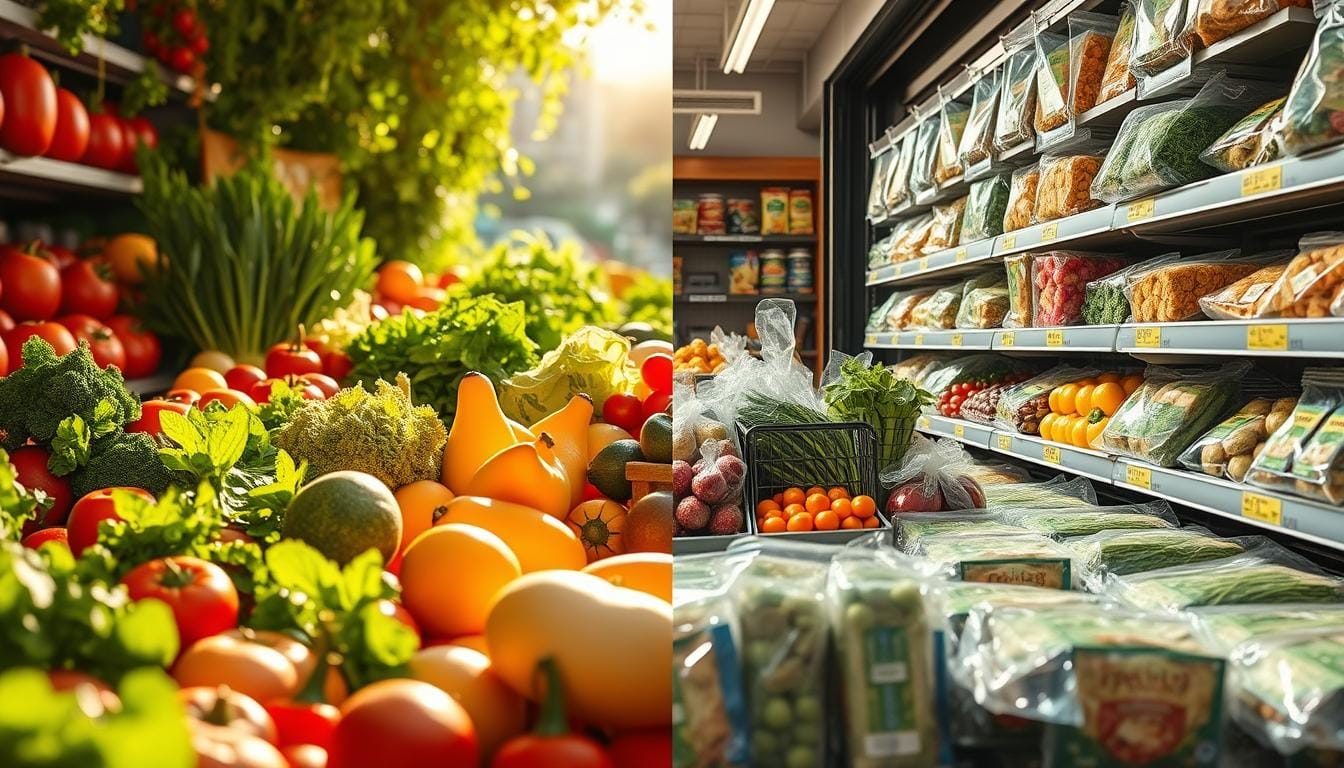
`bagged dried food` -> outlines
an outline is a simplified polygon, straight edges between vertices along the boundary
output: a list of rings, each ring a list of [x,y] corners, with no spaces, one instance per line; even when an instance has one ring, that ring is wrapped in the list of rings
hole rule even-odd
[[[1047,154],[1040,159],[1040,178],[1037,190],[1037,201],[1033,216],[1033,223],[1049,221],[1069,216],[1099,207],[1103,203],[1091,196],[1091,188],[1103,162],[1102,154],[1071,154],[1061,155]]]
[[[1113,454],[1134,458],[1164,467],[1174,466],[1187,447],[1214,424],[1223,419],[1239,395],[1241,379],[1251,367],[1245,360],[1225,364],[1214,370],[1182,371],[1159,366],[1149,366],[1145,373],[1143,384],[1129,396],[1111,418],[1093,446]]]
[[[1257,398],[1251,400],[1200,437],[1181,455],[1180,462],[1188,469],[1216,477],[1223,477],[1236,482],[1244,480],[1254,460],[1264,448],[1270,434],[1290,417],[1297,398],[1288,397],[1279,399]]]
[[[1230,172],[1269,162],[1278,158],[1281,153],[1280,138],[1282,109],[1287,97],[1279,97],[1263,104],[1238,121],[1199,155],[1201,161],[1224,172]]]
[[[1169,567],[1199,563],[1243,554],[1247,548],[1246,541],[1216,538],[1209,530],[1196,526],[1177,528],[1107,530],[1069,540],[1065,543],[1075,552],[1081,573],[1081,580],[1092,589],[1100,589],[1109,575],[1121,576]]]
[[[1250,553],[1198,564],[1171,567],[1109,579],[1106,588],[1107,594],[1132,606],[1152,610],[1180,611],[1199,606],[1282,603],[1334,603],[1344,600],[1344,580],[1325,574],[1308,561],[1280,547],[1259,547]]]
[[[1243,258],[1238,251],[1232,250],[1192,257],[1160,261],[1149,268],[1127,274],[1125,291],[1134,322],[1175,322],[1193,319],[1202,315],[1200,299],[1225,287],[1258,270],[1261,263],[1249,258]]]
[[[908,131],[893,147],[893,159],[888,163],[883,195],[887,211],[895,211],[911,201],[910,177],[914,156],[916,131]]]
[[[1082,312],[1085,323],[1089,325],[1120,324],[1128,321],[1131,316],[1131,309],[1126,289],[1130,276],[1147,271],[1159,265],[1179,259],[1179,254],[1169,254],[1137,263],[1106,276],[1088,283],[1085,287]]]
[[[933,768],[937,763],[938,737],[933,714],[934,696],[932,635],[921,590],[921,579],[905,559],[888,550],[868,551],[846,549],[832,559],[827,587],[830,618],[836,649],[836,669],[843,697],[850,768]],[[795,726],[822,712],[795,711]]]
[[[1044,482],[1004,484],[985,488],[986,499],[989,508],[1010,507],[1035,507],[1042,508],[1074,506],[1079,500],[1094,505],[1097,500],[1095,489],[1087,478],[1081,477],[1066,479],[1062,474]]]
[[[923,247],[923,253],[929,254],[958,245],[961,239],[962,222],[967,203],[967,197],[963,196],[946,205],[933,207],[933,224],[929,237]]]
[[[1077,11],[1069,14],[1067,21],[1070,39],[1069,58],[1069,89],[1071,118],[1080,115],[1094,107],[1099,101],[1099,94],[1113,40],[1118,28],[1118,18],[1100,14]]]
[[[1286,250],[1281,258],[1275,258],[1274,262],[1213,293],[1200,298],[1199,305],[1203,313],[1212,319],[1241,319],[1259,316],[1267,296],[1280,280],[1287,269],[1289,260],[1294,255]]]
[[[966,104],[953,101],[945,101],[940,109],[936,160],[934,167],[933,178],[939,186],[960,178],[964,174],[959,153],[959,148],[969,115],[970,109]]]
[[[1198,8],[1194,23],[1194,29],[1204,47],[1210,46],[1270,16],[1287,6],[1310,7],[1310,0],[1198,0]]]
[[[1000,283],[994,286],[969,289],[964,295],[956,320],[955,327],[966,329],[999,328],[1009,308],[1008,293],[1006,283]]]
[[[910,191],[917,201],[925,199],[936,190],[936,181],[934,177],[934,171],[938,153],[938,144],[940,124],[940,115],[935,114],[921,121],[915,133],[910,175]]]
[[[886,214],[885,191],[887,180],[888,167],[895,156],[894,151],[889,148],[872,159],[871,164],[871,178],[867,209],[867,217],[871,220],[882,218]]]
[[[1065,125],[1070,119],[1068,86],[1069,78],[1069,41],[1067,35],[1049,32],[1040,32],[1035,39],[1037,62],[1036,85],[1036,107],[1034,119],[1034,128],[1039,135]]]
[[[1082,308],[1087,283],[1099,277],[1111,274],[1123,267],[1124,263],[1119,257],[1066,251],[1053,251],[1034,255],[1032,262],[1032,277],[1034,316],[1032,327],[1045,327],[1075,325],[1083,320]]]
[[[1318,147],[1336,143],[1344,138],[1344,5],[1333,1],[1318,14],[1321,18],[1309,53],[1291,89],[1283,111],[1284,123],[1283,143],[1288,154],[1297,155]]]
[[[1292,468],[1311,438],[1335,409],[1344,404],[1344,371],[1327,368],[1308,368],[1302,373],[1302,392],[1287,418],[1282,417],[1282,406],[1275,411],[1274,424],[1268,417],[1266,425],[1270,435],[1263,448],[1254,459],[1246,478],[1249,483],[1271,489],[1292,490],[1295,478]]]
[[[995,70],[981,76],[974,86],[971,106],[959,147],[959,155],[964,171],[969,174],[970,169],[974,166],[990,159],[993,148],[993,136],[1003,70]]]
[[[1330,316],[1330,306],[1344,290],[1344,232],[1322,232],[1304,236],[1299,242],[1299,253],[1289,264],[1275,286],[1262,298],[1258,316],[1321,318]]]
[[[1031,265],[1033,254],[1027,253],[1009,255],[1003,259],[1009,298],[1009,311],[1003,322],[1003,327],[1007,328],[1030,327],[1033,317],[1033,281]]]
[[[1036,90],[1037,55],[1034,45],[1034,31],[1030,23],[1011,30],[1003,42],[1007,55],[1003,68],[1003,80],[1000,91],[993,138],[994,147],[1001,152],[1033,139]]]
[[[933,294],[927,289],[917,289],[911,291],[894,294],[895,301],[887,314],[883,330],[890,331],[902,331],[914,326],[914,311],[917,306]]]
[[[1169,504],[1162,500],[1139,504],[1104,506],[1084,504],[1045,509],[1018,507],[999,509],[998,513],[1005,522],[1022,527],[1035,533],[1058,539],[1090,535],[1105,530],[1139,530],[1177,527],[1178,522]]]
[[[893,293],[871,312],[865,326],[865,331],[869,333],[882,332],[886,330],[885,325],[886,319],[889,313],[894,306],[897,300],[898,294]]]
[[[1072,136],[1075,118],[1096,105],[1101,84],[1117,21],[1115,17],[1075,10],[1067,17],[1068,31],[1067,37],[1044,31],[1036,36],[1038,56],[1043,65],[1037,75],[1038,94],[1035,127],[1040,137],[1037,147],[1045,147]]]
[[[1152,76],[1162,72],[1192,54],[1196,40],[1192,27],[1192,18],[1196,0],[1136,0],[1135,39],[1130,68],[1138,76]]]
[[[1016,386],[1004,393],[999,402],[996,422],[1004,427],[1024,434],[1039,435],[1039,421],[1050,413],[1049,392],[1058,386],[1099,374],[1099,370],[1092,368],[1078,368],[1062,365],[1044,372]]]
[[[1133,0],[1123,0],[1119,20],[1109,53],[1097,98],[1097,103],[1103,103],[1123,94],[1135,87],[1135,79],[1130,69],[1135,33],[1135,10]]]
[[[1040,171],[1038,166],[1034,164],[1015,170],[1012,174],[1008,202],[1002,226],[1002,232],[1009,232],[1029,226],[1032,222],[1035,211]]]
[[[966,201],[961,229],[961,242],[973,242],[1002,233],[1010,188],[1010,177],[1006,174],[1000,174],[971,183]]]
[[[1282,754],[1298,754],[1311,748],[1335,751],[1344,750],[1344,728],[1339,727],[1344,715],[1344,623],[1333,626],[1305,629],[1256,637],[1237,647],[1229,656],[1234,719],[1245,729],[1266,741]]]
[[[892,262],[896,263],[912,260],[918,257],[923,253],[923,249],[933,231],[934,223],[932,214],[925,214],[915,217],[911,222],[909,228],[893,243],[891,258]]]

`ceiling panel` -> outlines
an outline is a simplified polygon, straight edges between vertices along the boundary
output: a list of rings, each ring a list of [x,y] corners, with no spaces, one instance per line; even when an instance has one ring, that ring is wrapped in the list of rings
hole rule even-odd
[[[748,71],[796,70],[838,8],[842,0],[776,0],[753,54]],[[725,31],[738,12],[739,0],[678,0],[674,4],[674,65],[681,69],[692,69],[698,61],[708,60],[715,67],[721,58]]]

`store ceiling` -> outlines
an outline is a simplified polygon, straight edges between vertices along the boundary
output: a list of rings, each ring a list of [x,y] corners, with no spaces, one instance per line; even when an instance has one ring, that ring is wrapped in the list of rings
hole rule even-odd
[[[747,73],[797,72],[823,30],[841,4],[842,0],[776,0],[770,15],[754,50]],[[707,61],[712,72],[716,69],[721,58],[725,38],[741,4],[736,0],[677,0],[674,4],[674,65],[677,69],[692,70],[698,61]]]

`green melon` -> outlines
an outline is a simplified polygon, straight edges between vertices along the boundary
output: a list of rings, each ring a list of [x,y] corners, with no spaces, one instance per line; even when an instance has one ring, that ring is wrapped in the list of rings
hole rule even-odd
[[[626,477],[626,464],[633,461],[644,461],[645,458],[640,448],[640,443],[633,439],[624,439],[612,442],[597,454],[590,463],[588,470],[588,479],[602,494],[611,499],[622,502],[629,501],[633,492],[631,483]]]
[[[288,506],[281,532],[283,538],[302,540],[335,562],[344,565],[369,549],[377,549],[382,555],[385,563],[396,553],[402,536],[402,520],[399,507],[392,493],[382,481],[367,473],[347,470],[327,473],[300,489]]]

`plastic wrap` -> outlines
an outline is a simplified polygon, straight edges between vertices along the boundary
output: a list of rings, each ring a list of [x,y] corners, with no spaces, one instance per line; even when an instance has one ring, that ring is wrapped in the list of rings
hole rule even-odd
[[[1246,545],[1238,540],[1216,538],[1207,528],[1189,527],[1136,530],[1106,530],[1066,541],[1078,559],[1081,580],[1091,589],[1100,589],[1108,576],[1120,576],[1180,565],[1187,565],[1240,555],[1246,551]]]
[[[935,329],[953,327],[962,297],[961,286],[957,285],[940,288],[917,303],[912,312],[911,321],[908,327],[915,329]]]
[[[1008,311],[1009,303],[1006,283],[1000,283],[989,287],[969,288],[964,295],[956,321],[956,327],[964,329],[980,329],[1000,327]]]
[[[1130,68],[1135,32],[1135,13],[1133,0],[1123,0],[1119,20],[1109,53],[1097,98],[1097,103],[1103,103],[1121,95],[1135,87],[1136,83]]]
[[[936,156],[933,174],[933,178],[939,186],[963,177],[963,168],[960,160],[959,149],[960,143],[965,130],[971,107],[963,103],[945,100],[940,111]]]
[[[910,178],[916,135],[912,130],[905,135],[893,148],[894,158],[888,165],[883,194],[887,211],[892,211],[911,200]]]
[[[1106,588],[1108,594],[1138,608],[1153,610],[1180,611],[1197,606],[1280,603],[1337,603],[1344,599],[1344,580],[1323,574],[1308,561],[1281,548],[1262,554],[1253,553],[1192,565],[1171,567],[1109,579]]]
[[[943,353],[924,353],[909,357],[892,366],[893,373],[900,378],[908,378],[917,385],[922,386],[922,381],[931,373],[946,365],[951,359],[950,355]]]
[[[924,247],[932,233],[934,221],[931,214],[926,213],[910,219],[908,225],[893,243],[891,249],[891,262],[896,263],[912,260],[920,256],[923,252]]]
[[[1334,2],[1325,7],[1318,25],[1311,49],[1291,89],[1283,111],[1284,123],[1283,144],[1289,154],[1297,155],[1318,147],[1336,143],[1344,138],[1344,5]]]
[[[1175,257],[1145,263],[1145,268],[1133,270],[1127,274],[1125,292],[1134,322],[1174,322],[1188,320],[1202,316],[1201,299],[1257,271],[1266,256],[1242,257],[1239,251],[1233,250],[1190,257]]]
[[[919,537],[913,553],[922,558],[921,564],[930,573],[961,581],[1036,587],[1046,589],[1073,589],[1076,585],[1073,552],[1049,537],[1023,532],[1014,534],[998,531],[989,531],[979,535],[971,532],[950,534],[935,534]]]
[[[1200,298],[1199,305],[1203,313],[1212,319],[1241,319],[1257,317],[1266,311],[1266,303],[1271,299],[1269,295],[1286,271],[1293,252],[1283,252],[1282,258],[1275,258],[1273,263],[1269,264],[1217,291]]]
[[[1264,447],[1254,459],[1246,478],[1247,482],[1262,487],[1279,490],[1293,490],[1297,478],[1292,470],[1311,439],[1318,430],[1344,402],[1344,370],[1314,368],[1305,370],[1302,377],[1302,393],[1289,416],[1272,429]]]
[[[1103,154],[1047,154],[1040,159],[1040,177],[1037,189],[1037,199],[1032,222],[1044,222],[1069,216],[1099,207],[1102,203],[1092,197],[1090,189],[1103,161]]]
[[[1238,646],[1257,637],[1305,630],[1344,627],[1344,603],[1336,604],[1304,603],[1306,604],[1235,605],[1202,607],[1192,610],[1201,639],[1221,653],[1228,653]]]
[[[1015,29],[1004,38],[1003,44],[1008,54],[1002,69],[1004,75],[995,122],[993,143],[997,150],[1004,151],[1033,139],[1034,135],[1033,119],[1035,115],[1037,58],[1031,25],[1025,25]]]
[[[1010,178],[1008,174],[1000,174],[972,183],[966,201],[961,234],[961,242],[973,242],[1002,233],[1010,189]]]
[[[1037,61],[1036,84],[1036,108],[1034,118],[1034,128],[1039,135],[1065,125],[1070,119],[1068,84],[1069,80],[1069,41],[1066,35],[1049,32],[1040,32],[1035,39]]]
[[[1292,260],[1276,284],[1261,300],[1259,316],[1310,318],[1329,317],[1331,304],[1344,292],[1344,232],[1322,232],[1304,236],[1299,243],[1299,253]]]
[[[1029,327],[1034,316],[1033,303],[1032,253],[1021,253],[1007,256],[1003,260],[1006,273],[1006,282],[1009,300],[1009,310],[1003,321],[1003,327],[1008,328]]]
[[[1039,167],[1034,164],[1016,170],[1012,173],[1007,206],[1002,226],[1002,232],[1010,232],[1031,225],[1035,211],[1040,173]]]
[[[1136,75],[1151,76],[1160,73],[1192,54],[1196,40],[1192,27],[1195,0],[1136,0],[1135,39],[1130,68]]]
[[[1062,365],[1044,372],[1006,391],[999,401],[996,423],[1004,428],[1031,435],[1039,435],[1039,421],[1050,413],[1049,394],[1055,387],[1097,374],[1098,370],[1091,368],[1078,368]]]
[[[1032,281],[1034,316],[1032,327],[1066,326],[1079,324],[1083,319],[1082,310],[1086,285],[1089,281],[1113,273],[1125,265],[1119,257],[1067,251],[1052,251],[1034,254],[1032,262]]]
[[[1294,457],[1292,468],[1294,483],[1293,492],[1305,497],[1337,505],[1344,504],[1344,405],[1336,408],[1314,432]]]
[[[1026,529],[1004,522],[999,515],[990,510],[980,509],[928,512],[906,512],[893,517],[893,523],[896,528],[896,542],[898,547],[908,554],[914,554],[922,551],[921,542],[927,537],[958,535],[978,536],[1002,534],[1014,535],[1027,533]]]
[[[865,333],[871,333],[882,332],[887,330],[885,326],[887,316],[896,303],[900,294],[894,293],[889,296],[877,307],[871,312],[865,325]]]
[[[1058,539],[1089,535],[1105,530],[1129,530],[1175,528],[1178,521],[1166,501],[1157,500],[1145,503],[1105,506],[1083,504],[1042,509],[1029,507],[1001,508],[998,513],[1005,522],[1022,527],[1035,533]]]
[[[901,331],[913,326],[913,316],[915,307],[932,295],[927,289],[917,289],[892,295],[895,301],[887,314],[882,330],[887,331]]]
[[[888,513],[919,512],[984,508],[984,496],[979,484],[967,476],[972,460],[959,443],[952,439],[944,438],[939,440],[918,442],[912,445],[900,465],[882,469],[880,480],[883,487],[893,489],[891,495],[884,507]]]
[[[1145,373],[1143,384],[1129,396],[1111,418],[1093,446],[1116,455],[1134,458],[1164,467],[1174,466],[1189,444],[1232,411],[1240,391],[1240,381],[1251,366],[1247,361],[1235,361],[1211,370],[1184,372],[1158,366],[1150,366]]]
[[[959,157],[964,170],[968,172],[971,167],[989,159],[993,150],[993,137],[996,113],[999,101],[999,93],[1003,74],[1002,70],[995,70],[981,76],[974,86],[971,107],[959,147]]]
[[[1180,461],[1187,469],[1216,477],[1223,477],[1238,483],[1244,480],[1252,463],[1264,447],[1269,435],[1290,416],[1297,398],[1288,397],[1276,399],[1256,398],[1243,405],[1238,411],[1215,426],[1199,438],[1182,454]]]
[[[983,489],[1007,485],[1026,483],[1032,479],[1029,471],[1022,466],[991,460],[977,461],[968,474],[980,483]]]
[[[933,207],[933,224],[928,238],[922,249],[923,254],[929,254],[954,247],[960,243],[963,219],[968,197],[964,196],[944,205]]]
[[[1062,474],[1045,482],[1006,484],[985,487],[985,492],[987,503],[990,509],[1005,507],[1023,507],[1032,506],[1043,508],[1062,506],[1071,506],[1080,501],[1095,505],[1097,498],[1095,490],[1088,478],[1080,477],[1066,479]]]
[[[936,185],[934,170],[938,152],[938,146],[940,115],[935,114],[919,123],[915,134],[910,175],[910,189],[915,198],[921,198],[934,191]]]
[[[1282,754],[1294,754],[1306,749],[1344,750],[1344,673],[1344,623],[1332,627],[1299,630],[1255,638],[1236,648],[1230,655],[1234,718],[1242,727],[1266,741]]]
[[[1194,30],[1203,46],[1208,47],[1272,15],[1287,6],[1311,7],[1309,0],[1286,1],[1276,0],[1199,0],[1194,23]]]
[[[1023,362],[992,353],[980,353],[958,355],[946,365],[926,376],[920,383],[921,388],[927,390],[937,398],[942,396],[952,385],[979,379],[990,381],[997,380],[1028,369]]]
[[[1199,154],[1201,161],[1223,172],[1232,172],[1275,160],[1282,154],[1279,136],[1281,129],[1279,117],[1286,99],[1281,97],[1267,102],[1243,117]]]
[[[1131,318],[1131,309],[1126,291],[1126,286],[1131,275],[1139,274],[1159,265],[1179,259],[1179,254],[1168,254],[1156,258],[1137,263],[1106,276],[1088,283],[1085,287],[1082,311],[1084,322],[1090,325],[1115,324],[1124,323]]]
[[[1069,14],[1067,20],[1070,40],[1069,59],[1069,88],[1071,117],[1075,117],[1093,108],[1099,101],[1099,94],[1112,44],[1118,25],[1118,18],[1100,14],[1077,11]]]
[[[888,149],[880,154],[871,161],[871,170],[872,174],[867,207],[867,215],[869,219],[877,219],[883,217],[888,209],[885,200],[885,190],[887,179],[888,167],[895,156],[895,151]]]
[[[839,680],[843,695],[850,768],[933,768],[937,763],[937,734],[933,714],[934,691],[932,637],[918,575],[891,550],[871,552],[847,549],[832,560],[827,588]],[[802,723],[814,712],[794,710],[795,717]]]

